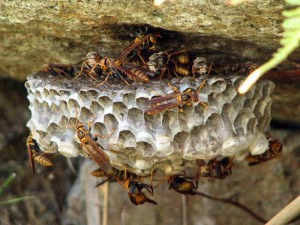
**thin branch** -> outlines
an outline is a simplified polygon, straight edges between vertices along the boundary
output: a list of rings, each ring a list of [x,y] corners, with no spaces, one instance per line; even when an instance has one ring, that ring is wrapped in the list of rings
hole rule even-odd
[[[220,198],[211,196],[201,192],[195,191],[195,194],[198,195],[205,197],[212,200],[219,201],[221,202],[230,204],[235,206],[241,209],[249,214],[258,221],[262,223],[266,223],[267,221],[257,214],[255,213],[250,209],[244,205],[238,202],[230,200],[231,199]]]
[[[34,198],[34,196],[22,196],[24,197],[20,197],[12,199],[11,199],[4,201],[0,202],[0,206],[5,205],[18,203],[18,202]]]
[[[103,198],[103,204],[102,225],[107,225],[108,223],[108,206],[109,190],[109,182],[107,182],[102,186]]]

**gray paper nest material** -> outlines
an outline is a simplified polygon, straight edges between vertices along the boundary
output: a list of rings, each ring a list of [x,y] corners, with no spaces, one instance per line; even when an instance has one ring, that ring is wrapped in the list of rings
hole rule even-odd
[[[152,168],[158,168],[163,170],[168,174],[180,172],[184,169],[184,165],[194,165],[196,159],[211,159],[217,157],[235,156],[235,158],[242,158],[250,152],[254,154],[261,154],[267,149],[268,145],[264,132],[268,129],[271,118],[271,107],[272,101],[270,97],[275,85],[270,81],[261,80],[245,95],[238,95],[237,88],[243,79],[237,76],[215,77],[204,76],[196,79],[189,77],[179,79],[152,81],[148,83],[133,83],[130,87],[120,80],[119,84],[105,84],[96,88],[97,83],[88,78],[83,77],[76,79],[69,77],[59,77],[35,73],[29,76],[26,83],[32,116],[27,125],[40,146],[46,151],[54,152],[58,151],[63,155],[69,157],[75,157],[79,155],[80,143],[76,135],[77,118],[88,127],[88,122],[92,122],[91,134],[108,135],[111,131],[116,129],[110,137],[98,140],[110,157],[112,165],[122,169],[125,163],[130,171],[139,174],[149,174]],[[184,106],[183,112],[179,112],[178,107],[155,115],[149,115],[144,112],[146,102],[154,96],[168,94],[174,91],[168,84],[169,83],[183,91],[189,88],[196,89],[205,78],[207,80],[199,95],[200,100],[208,104],[207,108],[198,102],[190,106]]]

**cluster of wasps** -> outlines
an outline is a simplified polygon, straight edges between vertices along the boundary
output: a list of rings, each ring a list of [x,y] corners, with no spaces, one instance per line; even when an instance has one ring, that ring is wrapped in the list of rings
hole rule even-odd
[[[86,58],[75,65],[67,64],[48,64],[39,72],[44,72],[56,75],[75,76],[76,79],[82,75],[88,76],[95,81],[99,81],[97,87],[104,84],[110,80],[114,80],[121,81],[128,85],[132,82],[141,82],[145,83],[154,80],[166,79],[191,76],[196,77],[206,74],[214,75],[215,74],[221,74],[225,75],[230,73],[243,74],[253,71],[258,65],[251,63],[236,64],[217,66],[209,65],[205,57],[193,56],[186,50],[175,50],[171,49],[162,51],[157,50],[158,39],[163,37],[159,34],[148,34],[146,35],[137,37],[114,58],[108,57],[103,57],[97,52],[89,52],[86,56]],[[189,89],[179,92],[177,87],[173,87],[174,93],[161,96],[156,96],[148,102],[145,112],[148,114],[156,114],[172,108],[177,107],[182,111],[182,106],[188,105],[192,102],[199,102],[198,95],[201,88],[205,84],[205,80],[196,90]],[[208,106],[200,102],[206,107]],[[77,66],[81,64],[80,68]]]
[[[80,68],[72,65],[58,64],[48,64],[40,71],[58,75],[74,75],[76,78],[80,76],[85,75],[96,81],[100,80],[97,86],[102,85],[112,79],[121,81],[128,85],[132,82],[148,82],[154,79],[162,79],[175,77],[198,76],[211,73],[213,71],[212,66],[208,66],[206,59],[202,57],[197,57],[192,60],[187,50],[181,50],[177,51],[171,50],[157,52],[156,47],[158,40],[161,36],[158,34],[148,34],[135,38],[115,59],[108,57],[102,57],[98,52],[89,52],[86,57],[81,63]],[[143,189],[152,196],[154,192],[153,179],[153,174],[150,175],[151,180],[150,184],[144,182],[144,178],[149,178],[149,176],[139,176],[124,170],[120,170],[112,167],[109,158],[97,140],[101,135],[93,137],[90,132],[90,128],[86,129],[81,121],[77,126],[76,133],[81,143],[81,149],[100,167],[90,174],[97,177],[107,177],[99,185],[108,182],[118,182],[128,193],[130,201],[135,205],[139,205],[147,202],[153,204],[157,204],[157,202],[147,196]],[[224,158],[220,160],[214,159],[208,161],[202,160],[197,160],[198,170],[195,176],[189,177],[184,174],[180,174],[168,176],[159,182],[167,181],[170,188],[182,194],[187,194],[194,195],[198,185],[198,181],[200,177],[204,177],[212,179],[223,179],[232,174],[233,158]],[[172,108],[177,107],[182,111],[182,106],[189,104],[193,101],[198,102],[207,107],[205,103],[199,101],[198,94],[205,82],[205,79],[196,90],[188,89],[180,93],[177,87],[174,87],[174,93],[161,96],[157,96],[149,100],[145,112],[148,114],[156,114]],[[36,162],[44,166],[53,166],[48,154],[42,152],[36,141],[35,141],[30,134],[27,140],[27,145],[30,165],[34,174]],[[246,158],[250,165],[254,165],[274,158],[280,155],[282,150],[282,145],[277,139],[269,138],[269,149],[261,155],[253,156],[249,154]],[[253,68],[252,64],[240,64],[233,66],[219,68],[219,71],[223,73],[230,70],[236,72],[250,70]]]
[[[146,176],[139,176],[125,170],[120,170],[115,168],[110,164],[110,160],[105,151],[97,141],[98,136],[93,137],[90,132],[91,127],[88,129],[85,128],[83,123],[79,123],[76,128],[76,133],[81,143],[81,148],[88,156],[91,159],[96,163],[99,168],[91,172],[90,174],[96,177],[107,178],[95,186],[101,185],[106,182],[117,182],[127,191],[131,202],[136,205],[144,204],[146,202],[156,205],[158,203],[147,196],[142,189],[146,190],[148,194],[153,195],[154,193],[154,188],[159,185],[153,186],[153,174]],[[226,157],[220,160],[214,159],[208,161],[200,159],[196,161],[198,168],[196,175],[192,177],[189,177],[184,174],[171,175],[161,180],[155,180],[160,182],[167,181],[170,189],[172,189],[181,194],[190,195],[195,195],[197,192],[199,178],[204,177],[210,179],[224,179],[232,174],[233,158]],[[262,155],[253,155],[249,154],[245,159],[250,167],[251,166],[270,160],[279,156],[282,154],[282,145],[280,141],[269,136],[269,147]],[[52,166],[49,153],[43,153],[37,143],[30,134],[27,140],[27,144],[30,166],[34,175],[35,171],[35,162],[36,162],[44,166]],[[149,184],[144,183],[144,179],[151,176],[151,183]]]
[[[110,57],[102,57],[98,52],[89,52],[84,60],[80,61],[77,65],[81,63],[80,70],[77,74],[77,66],[66,64],[48,64],[40,71],[50,73],[54,75],[73,75],[77,77],[85,74],[93,80],[103,79],[97,86],[99,86],[107,82],[111,78],[124,81],[128,86],[132,81],[143,82],[149,82],[150,80],[177,77],[183,77],[191,75],[196,76],[208,73],[207,60],[202,57],[198,57],[191,63],[191,58],[187,50],[181,50],[177,51],[171,50],[162,51],[158,52],[157,49],[158,38],[162,37],[158,34],[149,34],[137,37],[123,50],[118,55],[115,59]]]
[[[76,66],[63,64],[48,64],[40,71],[56,75],[73,75],[77,78],[84,74],[88,76],[95,81],[100,80],[97,86],[104,85],[110,78],[114,80],[121,81],[128,85],[132,82],[148,82],[151,80],[176,77],[197,76],[205,74],[209,72],[206,59],[202,57],[198,57],[191,61],[191,57],[186,50],[174,51],[176,50],[157,51],[158,38],[162,37],[158,34],[149,34],[135,38],[115,59],[109,57],[102,57],[98,52],[89,52],[81,63],[80,70]],[[193,101],[198,102],[198,94],[205,81],[204,81],[196,91],[191,89],[184,90],[183,92],[179,92],[177,87],[174,87],[174,93],[162,96],[157,96],[148,102],[145,112],[148,114],[155,114],[160,112],[177,106],[181,109],[183,105],[188,105]]]

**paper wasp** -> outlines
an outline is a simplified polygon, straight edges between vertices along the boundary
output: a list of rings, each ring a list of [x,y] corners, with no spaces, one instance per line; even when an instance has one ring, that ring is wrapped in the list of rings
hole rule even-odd
[[[172,189],[179,193],[184,194],[188,194],[193,195],[196,193],[194,192],[198,187],[198,180],[199,179],[195,178],[186,177],[182,175],[176,175],[168,177],[169,189]]]
[[[49,73],[56,76],[57,75],[70,76],[74,76],[75,72],[75,67],[73,65],[69,64],[47,64],[43,66],[43,68],[38,72],[42,72]]]
[[[85,72],[92,80],[96,80],[97,77],[102,75],[102,71],[101,67],[96,67],[98,62],[100,62],[102,57],[101,57],[99,53],[92,51],[94,52],[88,52],[84,60],[83,60],[78,63],[77,64],[81,63],[81,67],[80,72],[76,75],[75,79],[76,78],[80,76]],[[88,70],[88,72],[86,72],[84,71]]]
[[[137,61],[141,61],[141,65],[145,66],[147,65],[143,56],[143,55],[148,54],[151,50],[155,50],[157,42],[157,37],[161,38],[162,37],[158,34],[146,34],[148,35],[140,36],[138,37],[127,46],[117,57],[117,59],[124,61],[130,61],[134,60],[136,56],[138,57]]]
[[[158,204],[156,202],[148,198],[142,191],[143,187],[144,188],[152,195],[153,195],[153,190],[152,185],[144,184],[142,181],[143,179],[144,178],[132,173],[129,173],[125,170],[119,170],[115,168],[112,168],[112,170],[107,172],[105,172],[99,168],[91,172],[91,175],[98,177],[109,177],[106,179],[95,186],[99,186],[106,182],[113,182],[117,181],[123,187],[127,190],[130,199],[133,204],[138,205],[147,202],[154,204]],[[125,183],[121,184],[121,182]]]
[[[255,70],[258,66],[257,64],[249,62],[245,62],[247,63],[234,64],[222,65],[217,65],[212,68],[212,72],[216,73],[220,75],[234,74],[245,75],[249,74],[250,73]]]
[[[267,151],[266,150],[263,154],[257,155],[252,155],[250,154],[244,159],[249,162],[248,163],[249,166],[257,165],[258,164],[272,159],[278,157],[282,154],[282,143],[277,139],[270,139],[269,141],[269,145]]]
[[[232,174],[232,170],[233,162],[231,158],[226,157],[218,161],[216,160],[214,160],[213,166],[215,169],[215,174],[214,178],[221,179],[223,179]]]
[[[157,205],[155,204],[158,204],[153,200],[147,197],[142,191],[144,189],[151,195],[153,195],[153,189],[154,189],[152,185],[153,177],[153,170],[151,171],[151,175],[145,176],[139,176],[132,174],[128,177],[125,179],[123,187],[128,191],[129,197],[129,198],[133,204],[138,205],[143,204],[146,202]],[[144,178],[150,176],[151,178],[151,184],[147,184],[143,183]]]
[[[204,84],[205,84],[206,80],[203,80],[199,87],[198,87],[196,91],[193,90],[189,88],[182,92],[179,92],[177,88],[173,87],[175,92],[173,93],[161,96],[156,96],[149,100],[146,107],[145,112],[148,114],[156,114],[169,109],[176,107],[178,107],[181,113],[183,111],[182,107],[185,105],[189,105],[193,102],[199,102],[206,107],[207,107],[207,105],[199,100],[198,96],[200,91]]]
[[[125,83],[129,85],[129,84],[123,76],[124,74],[128,78],[133,81],[144,82],[149,82],[148,75],[153,76],[156,74],[144,66],[132,63],[127,61],[127,57],[131,52],[137,48],[141,48],[141,46],[148,45],[154,41],[154,40],[151,34],[150,34],[141,38],[137,38],[116,57],[118,58],[114,59],[109,57],[101,57],[100,53],[94,52],[89,52],[87,55],[85,60],[83,60],[80,72],[76,77],[78,77],[83,73],[85,69],[89,69],[88,74],[92,79],[95,79],[97,75],[100,76],[106,74],[105,79],[100,83],[96,86],[99,86],[103,84],[107,81],[110,76],[114,75],[122,79]]]
[[[156,205],[156,202],[146,197],[146,196],[141,190],[144,188],[152,193],[153,193],[152,186],[145,184],[140,181],[138,176],[130,173],[128,176],[126,171],[121,171],[112,167],[110,163],[110,159],[104,151],[91,135],[89,131],[85,129],[83,124],[79,123],[77,126],[77,135],[80,140],[82,147],[92,158],[97,164],[100,168],[90,173],[94,176],[102,177],[105,176],[109,178],[97,185],[98,186],[108,181],[112,181],[112,179],[116,179],[119,183],[123,181],[124,183],[122,186],[127,190],[131,201],[136,205],[141,204],[145,202],[149,202]]]
[[[107,177],[107,179],[103,181],[96,185],[97,186],[99,186],[108,181],[109,182],[113,182],[118,181],[118,182],[127,180],[128,179],[137,179],[139,178],[136,174],[130,173],[125,170],[120,170],[112,167],[112,169],[111,170],[106,172],[99,168],[91,172],[90,174],[96,177]]]
[[[198,168],[198,172],[199,176],[204,177],[208,177],[214,179],[223,179],[232,174],[232,170],[231,169],[233,165],[232,159],[231,159],[227,157],[220,160],[213,159],[206,162],[203,160],[197,160]]]
[[[53,165],[51,161],[48,157],[48,155],[53,155],[51,154],[43,153],[40,148],[35,139],[33,139],[31,132],[28,137],[26,142],[29,159],[29,164],[32,170],[32,173],[35,174],[35,162],[39,163],[41,165],[48,167]]]
[[[139,181],[134,181],[136,180],[128,179],[130,180],[126,180],[124,185],[127,190],[128,190],[129,198],[133,204],[138,205],[143,204],[146,202],[153,204],[157,204],[158,203],[153,200],[148,198],[142,191],[143,187],[144,188],[152,195],[153,195],[153,189],[151,185],[145,184]]]
[[[178,76],[179,75],[185,77],[183,76],[188,76],[190,73],[189,62],[190,64],[190,58],[189,54],[185,51],[181,52],[179,50],[179,54],[176,58],[175,63],[175,69],[174,73]]]
[[[146,202],[157,205],[157,202],[153,200],[148,198],[143,192],[139,191],[132,193],[129,192],[129,197],[131,202],[136,205],[140,205],[145,203]]]
[[[112,169],[109,158],[102,148],[100,146],[94,139],[91,135],[89,131],[90,130],[86,130],[83,123],[79,123],[77,126],[76,131],[78,137],[81,143],[81,145],[82,149],[86,151],[91,158],[95,161],[100,168],[102,170],[107,173],[111,173]],[[95,135],[98,136],[100,135]]]

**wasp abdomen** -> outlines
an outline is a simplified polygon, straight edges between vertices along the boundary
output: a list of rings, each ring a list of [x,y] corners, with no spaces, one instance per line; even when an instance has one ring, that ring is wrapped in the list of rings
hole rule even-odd
[[[33,159],[38,163],[42,165],[47,167],[52,166],[53,166],[52,162],[50,160],[47,156],[43,155],[43,153],[38,153],[34,151],[33,150],[32,155]]]
[[[149,82],[149,79],[147,75],[143,72],[137,69],[130,69],[130,72],[134,74],[136,76],[134,77],[129,77],[132,79],[136,81],[145,82]]]
[[[176,65],[175,68],[175,72],[181,76],[188,76],[190,72],[189,69],[186,68],[181,66]]]
[[[180,64],[187,65],[190,61],[189,55],[186,53],[182,53],[184,54],[181,54],[177,56],[177,60]]]

